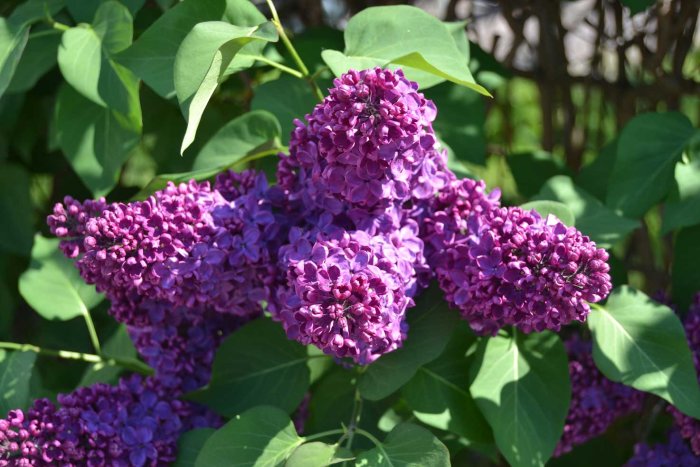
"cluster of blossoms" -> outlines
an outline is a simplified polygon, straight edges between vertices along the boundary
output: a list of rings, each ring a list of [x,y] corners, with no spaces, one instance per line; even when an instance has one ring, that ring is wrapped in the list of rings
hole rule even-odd
[[[691,450],[680,434],[675,431],[671,431],[667,444],[660,444],[653,446],[641,443],[635,446],[633,457],[625,463],[625,467],[670,467],[685,466],[687,467],[700,465],[700,461],[697,457]]]
[[[698,379],[700,382],[700,293],[698,293],[685,318],[684,323],[685,330],[689,345],[692,351],[695,367],[698,374]],[[684,414],[673,407],[669,405],[669,410],[673,416],[675,423],[678,428],[680,435],[688,441],[695,455],[700,457],[700,420],[695,419]],[[700,463],[700,458],[695,461]]]
[[[643,393],[624,385],[610,381],[598,370],[593,360],[591,343],[580,339],[577,335],[573,335],[566,343],[567,351],[569,358],[569,369],[572,391],[572,396],[562,436],[555,450],[554,454],[555,458],[570,451],[576,446],[582,444],[605,432],[610,425],[617,419],[625,415],[640,411],[645,397]]]
[[[189,403],[174,399],[155,380],[133,376],[122,379],[116,387],[100,383],[58,397],[59,407],[44,399],[37,400],[25,415],[21,410],[12,410],[6,419],[0,420],[0,466],[20,465],[33,466],[61,465],[66,466],[86,465],[91,466],[160,466],[175,461],[178,437],[185,431],[199,427],[219,425],[220,421],[217,417]]]

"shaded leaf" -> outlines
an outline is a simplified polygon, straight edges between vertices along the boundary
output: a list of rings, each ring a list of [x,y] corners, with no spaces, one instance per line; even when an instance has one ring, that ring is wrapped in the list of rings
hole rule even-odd
[[[136,350],[127,331],[127,327],[121,324],[112,335],[102,346],[102,355],[108,358],[118,358],[124,361],[130,361],[136,366],[148,367],[138,359]],[[101,363],[90,364],[85,371],[78,386],[86,387],[98,382],[112,384],[116,383],[120,374],[125,371],[123,367]]]
[[[552,177],[563,174],[568,174],[569,171],[561,161],[546,151],[537,150],[533,151],[513,154],[507,156],[507,161],[517,185],[518,192],[528,199],[538,193],[546,181]]]
[[[183,433],[178,440],[178,453],[177,458],[174,464],[174,467],[194,467],[196,464],[196,460],[205,443],[216,430],[212,428],[199,428]]]
[[[436,467],[443,467],[449,465],[449,452],[443,443],[439,440],[429,431],[424,428],[411,424],[405,423],[398,426],[392,430],[381,445],[371,450],[361,453],[356,460],[356,466],[373,467],[389,466]]]
[[[41,31],[49,33],[47,34],[35,37],[30,36],[29,40],[11,81],[7,89],[7,93],[17,93],[24,92],[34,87],[40,78],[56,65],[58,48],[61,41],[61,31],[55,31]]]
[[[26,45],[29,37],[29,28],[25,25],[18,25],[5,18],[0,17],[0,97],[4,94],[12,79]]]
[[[32,207],[30,196],[30,178],[28,173],[20,167],[13,164],[0,164],[0,215],[2,219],[11,220],[11,222],[3,222],[0,228],[0,250],[25,256],[29,254],[32,246],[32,238],[34,233]]]
[[[3,417],[7,414],[9,410],[20,409],[26,409],[30,401],[30,383],[32,375],[32,371],[36,360],[36,353],[32,352],[22,352],[18,351],[8,352],[0,350],[0,413]]]
[[[700,224],[700,192],[700,155],[687,163],[680,163],[675,166],[675,179],[678,189],[678,196],[667,202],[664,208],[662,233],[666,233],[678,228]]]
[[[672,281],[673,300],[681,310],[687,309],[690,305],[694,296],[700,289],[700,269],[698,266],[700,262],[700,225],[681,229],[675,238],[672,269],[671,273]]]

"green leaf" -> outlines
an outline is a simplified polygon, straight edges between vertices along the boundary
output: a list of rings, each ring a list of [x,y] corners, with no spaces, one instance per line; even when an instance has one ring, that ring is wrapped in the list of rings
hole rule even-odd
[[[174,74],[175,59],[180,45],[185,37],[199,22],[223,20],[239,26],[255,26],[265,21],[265,17],[247,0],[184,0],[167,11],[140,36],[131,47],[118,55],[117,60],[131,70],[156,92],[163,97],[169,98],[175,95]]]
[[[65,0],[66,7],[73,18],[76,22],[89,22],[94,16],[99,7],[105,3],[109,2],[109,0],[92,0],[88,1],[82,0]],[[120,0],[121,3],[127,8],[131,15],[135,15],[141,8],[144,4],[146,0]]]
[[[285,464],[285,467],[325,467],[337,462],[341,462],[345,460],[351,460],[353,457],[339,459],[333,462],[336,452],[336,447],[320,442],[310,442],[302,445],[295,449]]]
[[[54,125],[57,143],[75,171],[96,198],[105,195],[116,185],[121,167],[128,157],[131,151],[140,141],[140,129],[110,110],[92,103],[68,86],[64,86],[58,93],[54,118]]]
[[[622,131],[617,144],[617,155],[610,178],[606,204],[621,211],[627,217],[638,218],[642,216],[656,203],[663,199],[672,187],[675,164],[679,161],[683,150],[696,131],[686,116],[675,112],[666,113],[646,113],[633,118]]]
[[[200,428],[186,432],[179,437],[178,442],[178,451],[177,458],[173,467],[194,467],[196,463],[196,460],[205,443],[216,431],[214,428]]]
[[[25,26],[46,19],[47,10],[52,15],[58,13],[64,6],[64,0],[28,0],[17,6],[8,19],[14,24],[20,26]]]
[[[281,126],[281,141],[287,145],[294,126],[293,122],[295,118],[303,119],[306,114],[311,112],[318,102],[309,85],[304,81],[291,76],[284,75],[278,79],[260,84],[254,90],[254,96],[250,106],[254,110],[267,110],[276,116]]]
[[[141,127],[141,111],[138,92],[138,80],[133,73],[113,59],[113,55],[129,46],[133,33],[132,19],[128,9],[116,1],[110,0],[99,6],[92,25],[82,24],[65,32],[58,52],[58,63],[65,80],[78,92],[100,106],[108,108],[119,113],[129,120],[136,127]]]
[[[687,163],[680,163],[675,166],[675,179],[678,189],[678,197],[668,201],[664,208],[662,232],[667,233],[677,228],[695,225],[700,223],[700,209],[697,208],[700,204],[700,155]]]
[[[694,418],[700,418],[700,391],[691,354],[681,322],[671,309],[655,302],[641,292],[626,286],[613,290],[605,306],[596,306],[589,315],[588,323],[593,339],[593,356],[597,366],[605,376],[614,381],[623,383],[642,391],[650,392],[668,401],[681,411]]]
[[[558,201],[566,205],[571,211],[575,218],[575,226],[594,241],[602,248],[610,248],[635,229],[639,227],[639,222],[619,215],[604,205],[596,198],[582,189],[574,185],[573,181],[567,176],[560,175],[552,178],[544,185],[535,199],[546,199]]]
[[[32,260],[29,268],[19,278],[19,290],[21,295],[34,310],[46,319],[69,320],[89,313],[89,309],[95,306],[103,300],[103,296],[96,292],[94,285],[85,284],[72,261],[64,257],[58,248],[59,240],[45,238],[38,234],[34,237],[34,245],[32,249]]]
[[[309,386],[309,370],[306,364],[307,356],[306,349],[298,343],[287,338],[281,326],[268,319],[260,318],[242,327],[227,338],[217,350],[213,365],[211,382],[202,389],[190,394],[190,398],[206,405],[225,416],[231,416],[257,405],[270,404],[291,412],[299,405]]]
[[[617,145],[618,141],[617,138],[603,146],[597,157],[590,163],[583,167],[576,177],[576,184],[595,196],[599,200],[604,202],[606,199],[610,182],[610,178],[617,156]]]
[[[442,467],[450,465],[449,452],[443,443],[439,440],[429,431],[424,428],[414,425],[406,423],[397,426],[391,431],[383,443],[371,450],[360,454],[356,460],[356,466],[361,467],[404,466],[409,467]]]
[[[29,28],[25,25],[17,25],[5,18],[0,17],[0,97],[4,94],[12,79],[26,45],[29,37]]]
[[[675,238],[672,271],[671,270],[673,298],[679,309],[684,310],[690,305],[696,292],[700,289],[700,269],[697,264],[700,264],[700,225],[681,229]]]
[[[199,153],[194,161],[193,170],[197,171],[228,166],[238,163],[242,159],[252,155],[264,152],[277,153],[282,149],[279,143],[280,133],[280,125],[275,116],[268,112],[260,110],[248,112],[224,125],[206,144]]]
[[[438,110],[437,117],[433,125],[436,132],[444,142],[450,146],[458,159],[484,165],[486,153],[486,141],[484,133],[485,109],[483,97],[463,87],[448,83],[443,83],[426,91],[426,97],[433,100]]]
[[[36,358],[36,353],[15,351],[11,352],[0,351],[0,415],[5,416],[9,410],[18,409],[26,409],[29,403],[30,395],[30,383],[33,369]]]
[[[235,417],[209,437],[196,460],[196,467],[238,466],[273,467],[282,465],[289,456],[304,440],[298,436],[292,422],[287,414],[278,408],[267,406],[260,406],[251,409]]]
[[[243,27],[221,22],[212,21],[197,24],[183,41],[177,53],[174,66],[174,80],[177,97],[188,124],[181,148],[181,153],[193,142],[195,134],[205,108],[216,88],[224,79],[226,75],[245,66],[250,66],[253,62],[246,53],[260,49],[261,44],[278,41],[277,32],[270,22],[259,26]]]
[[[402,68],[408,78],[417,81],[424,87],[436,84],[444,79],[470,88],[482,94],[491,96],[486,89],[475,83],[464,56],[457,46],[446,25],[419,8],[408,6],[369,7],[351,18],[344,33],[345,43],[344,53],[333,50],[326,50],[321,54],[324,60],[336,75],[344,73],[349,69],[363,69],[391,64]]]
[[[402,395],[418,420],[430,426],[454,433],[465,438],[471,443],[493,443],[493,437],[489,426],[476,405],[469,392],[469,362],[464,354],[474,341],[474,334],[469,330],[467,323],[460,323],[458,330],[452,337],[445,352],[436,360],[419,368],[416,374],[402,389]]]
[[[546,181],[552,177],[563,174],[568,174],[569,171],[561,161],[550,153],[540,150],[512,154],[507,156],[507,161],[517,185],[518,191],[520,194],[529,199],[539,192]]]
[[[542,200],[532,201],[521,205],[521,208],[525,210],[536,210],[542,217],[546,217],[550,214],[552,214],[558,218],[562,223],[568,226],[573,226],[576,220],[572,210],[567,205],[557,201]]]
[[[0,228],[0,250],[20,255],[26,256],[30,253],[34,229],[33,225],[34,221],[30,196],[30,178],[28,173],[22,168],[13,164],[1,163],[0,168],[0,217],[12,222],[3,222]]]
[[[427,364],[436,358],[442,353],[457,322],[459,316],[451,310],[445,301],[439,288],[434,286],[422,294],[417,300],[416,307],[408,310],[407,317],[409,328],[408,336],[400,349],[384,355],[367,367],[366,371],[361,375],[358,385],[358,389],[363,397],[370,400],[379,400],[388,396],[397,390],[412,378],[420,366]]]
[[[148,367],[137,359],[137,352],[127,331],[126,326],[120,325],[114,333],[102,346],[102,355],[108,358],[118,358],[124,361],[130,361],[136,366]],[[124,371],[123,367],[101,363],[96,363],[90,365],[84,372],[79,385],[85,387],[100,382],[111,384],[116,383],[120,374]]]
[[[61,41],[61,32],[57,30],[53,31],[45,30],[40,31],[47,34],[34,37],[30,36],[27,45],[16,69],[13,77],[7,89],[7,93],[19,93],[27,91],[35,86],[38,80],[51,69],[56,65],[58,48]]]
[[[569,406],[571,392],[566,351],[558,336],[550,332],[535,333],[527,335],[515,331],[515,337],[496,336],[486,339],[480,366],[476,367],[475,378],[469,390],[491,426],[499,449],[512,466],[543,466],[553,452],[562,433]]]

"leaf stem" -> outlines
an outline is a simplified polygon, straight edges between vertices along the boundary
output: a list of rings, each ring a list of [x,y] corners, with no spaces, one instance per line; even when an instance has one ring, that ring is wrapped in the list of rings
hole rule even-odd
[[[60,31],[68,31],[71,27],[62,23],[55,21],[48,7],[48,3],[44,3],[45,21],[53,28]]]
[[[318,439],[338,434],[344,434],[346,430],[340,429],[333,429],[335,430],[330,430],[304,437],[304,442],[312,441]]]
[[[262,56],[254,55],[256,56],[250,56],[257,61],[261,62],[276,68],[293,76],[300,79],[304,79],[304,75],[300,72],[291,68],[274,61]]]
[[[355,432],[359,430],[358,428],[362,411],[363,400],[357,388],[355,390],[353,406],[351,418],[347,430],[347,438],[346,449],[351,450]]]
[[[315,81],[314,76],[310,75],[309,71],[288,37],[282,25],[276,9],[272,0],[266,0],[271,12],[273,18],[272,22],[279,34],[280,38],[296,64],[303,78],[308,82],[318,99],[322,102],[324,98],[323,94],[317,83]]]
[[[23,344],[11,342],[0,342],[0,349],[5,349],[19,351],[27,351],[34,352],[38,354],[70,360],[84,361],[90,363],[100,363],[109,366],[118,366],[139,373],[146,375],[152,374],[152,369],[144,364],[136,361],[130,361],[115,357],[106,358],[98,355],[65,350],[56,350],[43,348],[30,344]]]
[[[84,308],[83,315],[86,324],[91,341],[96,353],[100,356],[102,354],[101,347],[94,323],[91,317],[89,310],[85,309]]]
[[[390,459],[383,447],[382,443],[375,437],[370,433],[362,429],[358,428],[354,431],[358,432],[356,433],[365,437],[371,441],[382,453],[385,457],[386,459]]]

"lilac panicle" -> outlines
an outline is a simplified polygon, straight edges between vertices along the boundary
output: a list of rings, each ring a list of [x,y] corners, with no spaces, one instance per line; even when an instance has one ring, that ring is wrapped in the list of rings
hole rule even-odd
[[[667,444],[659,444],[652,446],[642,443],[635,445],[633,457],[626,462],[625,467],[700,467],[700,457],[693,453],[681,435],[675,431],[671,431]]]
[[[684,326],[689,345],[692,352],[696,371],[698,375],[698,380],[700,383],[700,293],[697,293],[693,302],[684,320]],[[681,436],[688,441],[695,455],[700,456],[700,420],[687,416],[672,406],[669,406],[669,410],[674,418],[675,424],[678,428]]]
[[[285,291],[283,306],[276,318],[281,321],[289,337],[305,344],[314,344],[326,353],[340,358],[348,357],[361,364],[368,364],[383,354],[398,348],[405,337],[407,328],[404,320],[406,308],[414,302],[405,294],[410,284],[415,282],[415,253],[408,247],[397,245],[386,235],[369,236],[365,231],[341,232],[331,235],[320,233],[315,237],[308,231],[294,228],[290,235],[290,246],[283,248],[283,257],[288,265],[288,287]]]
[[[434,104],[417,91],[419,85],[406,79],[401,70],[393,71],[377,68],[360,71],[351,70],[336,79],[326,98],[306,117],[307,123],[295,120],[296,127],[291,136],[289,157],[283,157],[278,167],[278,184],[288,192],[291,201],[301,200],[306,207],[315,206],[322,210],[337,214],[348,208],[358,208],[373,212],[380,211],[410,199],[425,199],[434,195],[449,179],[444,151],[438,150],[432,124],[437,112]]]
[[[425,220],[428,230],[424,237],[430,247],[432,264],[448,301],[459,310],[475,331],[484,334],[494,334],[505,325],[514,325],[526,332],[541,331],[545,329],[556,330],[573,320],[584,321],[590,309],[588,303],[600,301],[609,294],[611,287],[607,253],[573,227],[567,227],[552,215],[542,218],[536,211],[526,211],[518,207],[496,208],[497,195],[484,196],[482,184],[472,182],[453,184],[438,198],[439,209],[434,209],[434,215]],[[451,202],[439,203],[441,197]]]
[[[275,276],[276,251],[272,244],[278,241],[280,227],[265,196],[267,187],[264,175],[247,172],[236,174],[229,172],[219,176],[214,190],[208,182],[171,184],[144,201],[107,204],[102,200],[79,203],[68,196],[63,204],[57,204],[48,220],[51,231],[62,240],[61,249],[70,257],[74,258],[83,278],[113,301],[127,301],[137,296],[182,307],[196,308],[201,306],[243,317],[261,313],[260,302],[269,298]],[[139,316],[121,315],[116,307],[114,317],[128,324],[138,324]]]
[[[161,466],[175,461],[178,438],[182,432],[198,427],[217,426],[222,422],[218,417],[190,403],[176,400],[153,380],[134,375],[120,380],[116,387],[100,383],[58,397],[59,407],[44,399],[37,400],[26,415],[21,411],[11,411],[7,418],[0,421],[0,466],[20,465],[33,466],[59,465],[64,466]]]
[[[572,396],[562,436],[553,455],[557,457],[572,450],[576,446],[582,444],[605,432],[612,423],[619,418],[628,414],[640,411],[644,400],[644,393],[608,379],[598,370],[593,360],[591,343],[582,340],[576,334],[566,342],[567,351],[569,358],[569,369],[572,391]]]

